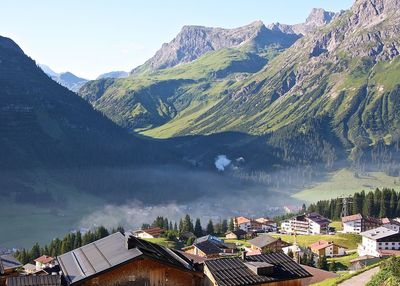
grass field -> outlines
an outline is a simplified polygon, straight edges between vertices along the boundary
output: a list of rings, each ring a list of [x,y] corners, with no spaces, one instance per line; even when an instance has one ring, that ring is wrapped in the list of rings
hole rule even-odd
[[[344,195],[350,195],[356,192],[374,190],[377,188],[387,187],[389,188],[400,189],[400,184],[394,182],[399,180],[399,178],[389,176],[382,172],[372,172],[356,176],[352,170],[348,169],[342,169],[329,175],[329,179],[326,181],[318,183],[311,187],[297,193],[292,196],[295,198],[309,203],[321,200],[335,198]]]
[[[296,238],[298,246],[306,247],[320,240],[334,241],[337,244],[348,248],[349,250],[357,248],[357,244],[361,242],[361,236],[354,234],[337,234],[333,235],[298,235]],[[271,235],[275,237],[280,237],[282,240],[290,243],[294,243],[296,237],[292,235],[276,234]]]
[[[330,227],[334,227],[336,231],[340,231],[343,230],[343,226],[341,221],[333,221],[332,223],[331,221]]]
[[[350,265],[350,260],[354,259],[358,257],[358,254],[356,253],[352,253],[352,254],[344,256],[338,257],[328,258],[328,263],[336,262],[338,269],[343,270],[347,270]]]

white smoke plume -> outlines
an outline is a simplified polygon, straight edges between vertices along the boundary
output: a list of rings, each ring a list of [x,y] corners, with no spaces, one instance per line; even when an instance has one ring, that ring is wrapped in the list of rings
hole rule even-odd
[[[215,165],[218,171],[224,171],[226,167],[227,167],[231,164],[231,160],[226,157],[228,156],[224,155],[219,155],[215,160]]]

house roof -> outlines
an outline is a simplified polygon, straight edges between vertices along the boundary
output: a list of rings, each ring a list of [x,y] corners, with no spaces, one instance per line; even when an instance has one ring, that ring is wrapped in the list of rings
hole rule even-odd
[[[200,243],[195,243],[194,246],[196,247],[204,253],[204,254],[209,255],[218,254],[222,252],[221,248],[220,248],[214,243],[210,241],[204,241]]]
[[[262,248],[271,244],[277,241],[278,239],[273,237],[269,235],[264,234],[264,235],[257,236],[257,237],[248,241],[251,244],[257,247]]]
[[[238,236],[242,236],[247,234],[247,232],[241,229],[237,229],[239,230],[230,231],[225,234],[227,235],[229,234],[232,233]]]
[[[22,266],[22,264],[11,254],[3,254],[5,255],[0,255],[0,273],[3,274],[5,270],[14,269]]]
[[[30,263],[26,263],[28,264],[23,265],[24,270],[29,271],[34,271],[36,270],[36,266]]]
[[[207,236],[203,236],[198,238],[193,242],[196,243],[200,243],[206,241],[214,241],[218,243],[222,243],[223,241],[217,237],[212,235],[205,235]]]
[[[58,260],[62,271],[67,281],[70,285],[110,270],[120,265],[128,262],[140,257],[144,256],[148,258],[166,263],[174,267],[189,271],[194,270],[190,261],[178,254],[172,250],[129,235],[129,238],[118,232],[104,238],[71,251],[58,257]],[[125,239],[130,239],[127,244]],[[130,245],[129,250],[126,244]]]
[[[362,214],[358,213],[358,214],[351,215],[342,217],[342,221],[343,223],[352,221],[359,220],[363,219],[363,218]]]
[[[379,228],[372,229],[361,233],[360,235],[368,238],[374,240],[382,239],[383,238],[392,236],[397,234],[400,232],[384,227],[377,227]]]
[[[331,278],[335,278],[339,276],[338,274],[320,269],[309,266],[303,265],[301,265],[304,269],[312,275],[312,276],[309,280],[303,281],[307,283],[301,285],[312,285],[326,280]]]
[[[307,218],[312,221],[316,223],[321,225],[322,224],[329,224],[330,222],[330,220],[317,213],[313,212],[306,215]]]
[[[40,263],[45,264],[51,263],[54,259],[53,257],[45,255],[43,255],[39,257],[34,260],[35,261]]]
[[[254,285],[271,282],[304,278],[312,276],[311,274],[305,270],[288,256],[282,253],[270,253],[272,254],[253,255],[255,256],[246,257],[245,261],[239,258],[223,258],[204,261],[219,286],[237,286]],[[259,264],[260,263],[273,266],[273,272],[268,275],[258,275],[249,269],[245,264],[255,264],[253,263]]]
[[[153,227],[149,228],[136,231],[134,232],[137,233],[143,232],[153,236],[160,236],[161,234],[164,230],[162,228],[156,227]]]
[[[310,245],[310,248],[313,250],[320,250],[332,245],[335,245],[342,248],[347,248],[342,246],[341,246],[334,243],[333,241],[320,240]]]
[[[6,285],[9,286],[60,286],[61,284],[61,277],[58,275],[41,275],[35,276],[31,275],[27,275],[25,276],[20,276],[8,277],[7,280]]]
[[[245,223],[247,223],[251,221],[251,219],[241,216],[235,218],[237,224],[239,225]]]

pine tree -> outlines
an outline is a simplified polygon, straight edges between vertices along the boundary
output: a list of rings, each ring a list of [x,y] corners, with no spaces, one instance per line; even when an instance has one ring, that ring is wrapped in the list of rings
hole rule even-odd
[[[206,232],[206,234],[211,235],[215,234],[214,233],[214,228],[212,220],[210,219],[207,225]]]
[[[198,217],[195,222],[194,233],[195,236],[197,237],[201,237],[203,234],[203,232],[200,219]]]
[[[366,196],[363,205],[363,211],[362,213],[366,216],[373,216],[374,214],[374,194],[373,192],[369,192]]]
[[[359,193],[355,193],[353,197],[353,205],[352,214],[357,214],[362,212],[362,198],[360,194]]]
[[[227,232],[228,228],[228,223],[226,219],[225,218],[222,222],[221,227],[221,233],[224,234]]]
[[[397,202],[397,196],[396,192],[392,189],[390,198],[389,209],[389,216],[392,218],[396,216]]]
[[[234,231],[234,220],[235,219],[231,218],[229,223],[228,230],[230,231]]]
[[[31,250],[29,256],[32,258],[30,259],[35,259],[41,256],[40,245],[36,242],[33,246]]]

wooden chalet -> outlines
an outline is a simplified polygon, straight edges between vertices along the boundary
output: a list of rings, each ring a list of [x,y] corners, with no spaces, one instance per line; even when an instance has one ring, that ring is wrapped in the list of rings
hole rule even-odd
[[[156,238],[160,237],[164,230],[164,229],[157,227],[152,227],[150,228],[144,229],[133,232],[133,234],[135,237],[142,238]]]
[[[22,264],[11,254],[2,254],[4,255],[0,255],[0,286],[2,286],[6,284],[6,280],[9,276],[10,277],[18,275],[18,274],[17,270],[22,267]]]
[[[118,232],[107,237],[81,247],[58,257],[58,261],[60,266],[67,286],[75,285],[96,286],[94,285],[108,286],[141,285],[157,286],[168,285],[185,286],[187,285],[196,286],[201,284],[203,273],[197,270],[197,265],[177,251],[166,248],[135,237],[129,234],[124,235]]]
[[[261,253],[281,251],[283,247],[286,247],[290,245],[290,244],[284,241],[279,238],[275,238],[269,235],[265,234],[263,235],[257,236],[257,237],[253,239],[248,241],[249,242],[251,246],[250,248],[252,252],[257,252]]]

